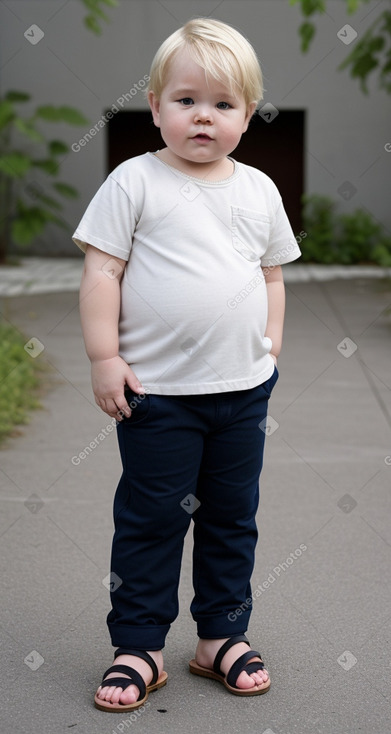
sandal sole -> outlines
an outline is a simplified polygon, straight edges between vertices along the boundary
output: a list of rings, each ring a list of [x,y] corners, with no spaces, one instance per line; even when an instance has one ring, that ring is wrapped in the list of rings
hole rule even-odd
[[[227,683],[225,677],[218,675],[212,670],[203,667],[198,664],[195,659],[194,659],[189,662],[189,671],[193,674],[212,679],[222,683],[227,690],[234,695],[243,696],[252,696],[264,694],[271,688],[271,682],[265,685],[265,687],[260,689],[259,688],[243,689],[234,688]]]

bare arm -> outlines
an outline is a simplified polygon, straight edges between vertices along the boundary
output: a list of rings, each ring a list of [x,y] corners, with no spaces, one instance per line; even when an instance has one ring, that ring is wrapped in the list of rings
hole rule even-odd
[[[272,343],[271,355],[273,358],[276,365],[277,359],[280,353],[282,344],[283,329],[285,310],[285,290],[281,265],[270,268],[262,268],[266,283],[268,300],[268,318],[265,335],[271,339]]]
[[[104,412],[118,420],[122,420],[120,410],[128,417],[131,412],[124,396],[124,387],[127,383],[131,389],[139,393],[144,392],[141,384],[129,366],[118,354],[119,348],[118,326],[120,310],[120,284],[127,261],[109,255],[88,244],[86,252],[80,290],[80,313],[82,329],[87,354],[91,362],[92,387],[96,402]]]

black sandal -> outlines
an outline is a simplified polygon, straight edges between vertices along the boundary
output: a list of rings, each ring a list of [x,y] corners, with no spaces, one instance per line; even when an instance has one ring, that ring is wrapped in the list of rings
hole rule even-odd
[[[142,706],[146,701],[150,692],[158,689],[165,685],[167,681],[167,674],[164,670],[159,677],[156,664],[152,657],[145,651],[120,648],[114,654],[114,658],[124,654],[137,656],[147,662],[151,667],[153,674],[150,684],[146,685],[141,675],[133,668],[126,665],[113,665],[104,673],[101,685],[101,687],[110,686],[120,687],[124,690],[131,685],[136,685],[139,689],[140,693],[137,701],[131,704],[111,703],[98,698],[98,694],[95,694],[94,701],[96,708],[103,711],[114,712],[122,712],[136,709]],[[121,673],[129,676],[129,678],[119,677],[106,678],[111,673]]]
[[[250,643],[245,635],[237,635],[227,640],[218,651],[215,658],[212,670],[199,665],[194,658],[189,664],[190,673],[220,681],[229,691],[235,695],[244,696],[251,696],[263,694],[269,690],[271,684],[270,680],[261,688],[254,684],[254,687],[249,689],[240,689],[235,684],[240,673],[244,671],[249,674],[258,670],[264,670],[264,665],[259,652],[251,650],[240,656],[233,664],[228,672],[226,677],[220,669],[220,664],[222,659],[225,654],[231,647],[239,642],[246,642],[250,648]],[[259,657],[261,662],[246,662],[255,657]]]

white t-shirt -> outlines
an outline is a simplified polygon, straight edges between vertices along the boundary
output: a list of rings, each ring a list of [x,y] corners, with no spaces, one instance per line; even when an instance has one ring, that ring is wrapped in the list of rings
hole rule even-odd
[[[285,211],[277,188],[269,177],[255,168],[233,160],[235,173],[223,181],[213,182],[194,178],[161,161],[154,153],[149,152],[123,162],[111,173],[92,199],[73,236],[74,241],[84,252],[88,243],[108,254],[107,271],[111,270],[110,254],[128,261],[121,284],[121,307],[119,327],[119,354],[132,368],[146,390],[156,394],[186,395],[250,389],[267,380],[274,371],[270,338],[264,336],[267,320],[267,291],[261,267],[275,266],[295,260],[301,254]]]

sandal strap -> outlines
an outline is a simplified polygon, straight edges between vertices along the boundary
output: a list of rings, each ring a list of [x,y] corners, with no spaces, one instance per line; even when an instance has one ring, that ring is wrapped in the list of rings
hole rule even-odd
[[[248,674],[253,673],[251,672],[256,672],[259,670],[263,670],[265,666],[263,662],[253,662],[249,663],[245,666],[244,671]]]
[[[236,687],[236,681],[240,673],[244,671],[248,673],[253,672],[264,667],[262,662],[256,663],[258,662],[250,663],[246,664],[247,661],[254,657],[261,657],[259,652],[252,650],[250,650],[238,658],[233,664],[227,674],[226,679],[227,683],[232,687]]]
[[[224,676],[220,668],[221,661],[225,654],[231,647],[239,642],[244,642],[251,646],[246,636],[243,634],[241,635],[237,635],[230,638],[224,643],[218,651],[215,657],[213,668],[214,672],[219,675]]]
[[[133,684],[139,688],[140,693],[137,700],[140,700],[144,698],[146,694],[146,685],[141,675],[135,669],[125,665],[114,665],[106,671],[103,677],[101,685],[102,687],[109,686],[121,687],[124,691],[128,687]],[[109,673],[119,672],[129,676],[129,678],[117,677],[106,679]]]
[[[137,685],[137,682],[134,680],[129,680],[122,677],[113,677],[103,682],[102,687],[107,686],[112,686],[119,687],[125,690],[131,685]],[[143,690],[141,690],[137,700],[138,701],[144,698],[145,694]],[[125,686],[124,681],[127,681]]]
[[[124,648],[120,648],[115,651],[114,656],[115,660],[119,655],[133,655],[138,657],[148,663],[152,670],[153,676],[150,685],[156,683],[158,679],[159,675],[158,669],[156,664],[152,657],[145,651],[134,649]]]

